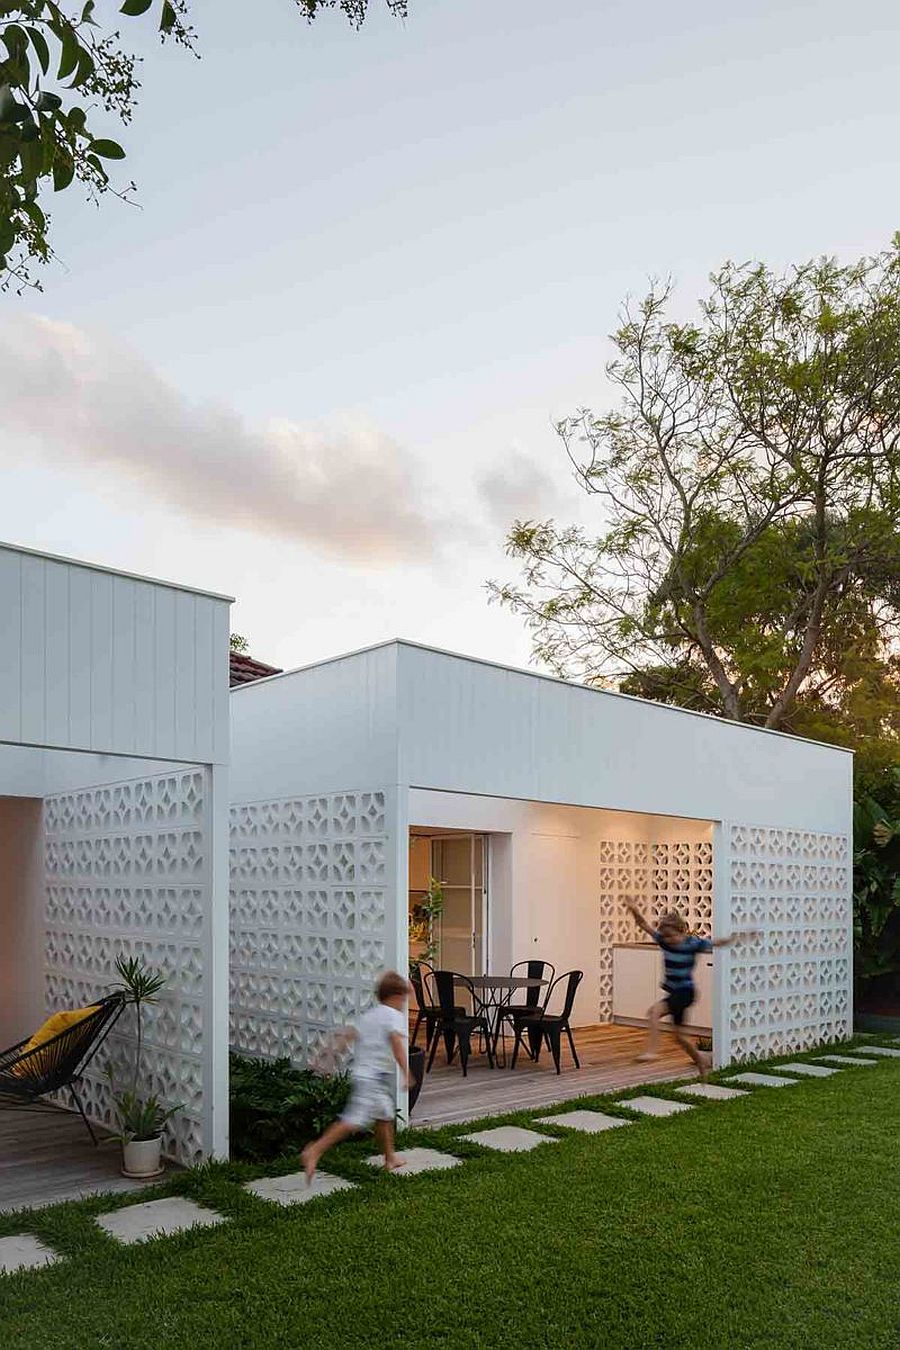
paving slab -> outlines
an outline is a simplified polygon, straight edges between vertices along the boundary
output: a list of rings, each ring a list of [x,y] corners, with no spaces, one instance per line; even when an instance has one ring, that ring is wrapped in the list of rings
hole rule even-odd
[[[318,1197],[330,1195],[339,1191],[354,1189],[353,1183],[339,1177],[320,1171],[316,1172],[311,1183],[307,1182],[306,1174],[302,1171],[281,1176],[267,1177],[244,1183],[244,1189],[262,1199],[285,1207],[305,1203]]]
[[[503,1152],[528,1151],[540,1145],[559,1141],[555,1138],[519,1126],[501,1126],[462,1136],[467,1141]]]
[[[777,1087],[796,1085],[798,1080],[794,1078],[773,1076],[775,1075],[747,1071],[730,1077],[725,1081],[729,1084],[740,1083],[756,1086]]]
[[[414,1175],[427,1171],[446,1170],[459,1165],[462,1160],[454,1156],[429,1148],[399,1149],[398,1156],[404,1159],[404,1165],[391,1174],[398,1177]],[[375,1155],[367,1159],[370,1166],[383,1168],[383,1155]]]
[[[133,1205],[97,1216],[96,1222],[108,1233],[122,1243],[130,1244],[161,1236],[167,1236],[197,1228],[214,1226],[227,1221],[224,1216],[203,1207],[188,1198],[175,1196]]]
[[[39,1268],[52,1264],[60,1259],[57,1253],[47,1247],[31,1234],[19,1234],[0,1238],[0,1273],[11,1273],[19,1270]]]
[[[817,1057],[817,1061],[849,1066],[873,1066],[877,1064],[877,1059],[846,1055],[831,1054]]]
[[[535,1123],[553,1125],[588,1133],[599,1133],[610,1129],[632,1124],[633,1122],[621,1117],[615,1117],[591,1110],[576,1110],[571,1112],[538,1118]]]
[[[639,1096],[621,1101],[622,1106],[650,1116],[659,1117],[668,1117],[694,1108],[688,1103],[680,1102],[649,1096]]]
[[[675,1089],[679,1094],[687,1095],[697,1098],[714,1101],[723,1101],[746,1097],[748,1092],[715,1084],[698,1082],[689,1084]]]
[[[773,1070],[779,1073],[783,1072],[801,1075],[801,1076],[822,1078],[831,1076],[840,1072],[839,1068],[804,1062],[789,1062],[771,1066]]]
[[[875,1055],[885,1057],[900,1058],[900,1049],[886,1047],[878,1045],[867,1045],[860,1047],[866,1055]]]

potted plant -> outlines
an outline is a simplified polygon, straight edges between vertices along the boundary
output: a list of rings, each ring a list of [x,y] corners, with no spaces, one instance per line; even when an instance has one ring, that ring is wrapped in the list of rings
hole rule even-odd
[[[143,957],[126,957],[118,955],[115,964],[119,982],[116,987],[124,996],[126,1004],[134,1007],[136,1020],[136,1040],[130,1087],[116,1092],[114,1098],[119,1120],[119,1138],[123,1147],[122,1173],[128,1177],[148,1178],[160,1175],[163,1170],[161,1159],[162,1135],[165,1124],[181,1107],[165,1107],[156,1095],[142,1096],[139,1091],[143,1052],[143,1015],[145,1006],[159,1002],[157,996],[166,983],[166,977],[160,972],[149,967]]]

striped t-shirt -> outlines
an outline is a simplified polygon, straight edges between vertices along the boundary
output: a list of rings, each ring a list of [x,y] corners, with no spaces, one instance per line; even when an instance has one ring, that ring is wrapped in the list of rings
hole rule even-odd
[[[662,950],[664,958],[664,974],[663,989],[672,993],[693,991],[693,970],[698,953],[708,953],[713,951],[712,943],[709,939],[687,934],[679,943],[672,945],[666,942],[658,930],[652,933],[653,940]]]

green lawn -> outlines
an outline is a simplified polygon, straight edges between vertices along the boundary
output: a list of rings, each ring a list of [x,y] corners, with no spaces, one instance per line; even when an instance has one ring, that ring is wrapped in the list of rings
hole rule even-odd
[[[0,1219],[0,1234],[29,1227],[71,1258],[57,1268],[0,1279],[0,1343],[4,1350],[109,1347],[133,1350],[303,1346],[592,1347],[895,1347],[900,1344],[898,1126],[900,1118],[900,1060],[789,1088],[755,1090],[749,1100],[704,1104],[672,1120],[649,1120],[595,1137],[572,1135],[529,1154],[501,1156],[457,1145],[470,1161],[451,1172],[398,1180],[375,1175],[362,1161],[366,1146],[351,1146],[336,1155],[329,1169],[362,1181],[364,1189],[283,1211],[246,1196],[234,1181],[264,1169],[214,1167],[181,1177],[166,1189],[186,1191],[232,1217],[226,1227],[128,1249],[119,1247],[94,1229],[89,1214],[111,1206],[108,1200],[52,1209],[28,1221]],[[465,1126],[416,1137],[446,1147]],[[591,1103],[610,1110],[610,1098]]]

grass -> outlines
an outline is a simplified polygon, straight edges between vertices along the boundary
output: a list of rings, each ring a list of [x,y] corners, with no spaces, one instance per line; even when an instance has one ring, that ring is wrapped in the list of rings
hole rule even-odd
[[[592,1137],[557,1131],[561,1141],[522,1155],[497,1155],[458,1140],[472,1125],[409,1133],[408,1141],[446,1148],[469,1160],[453,1171],[398,1180],[377,1175],[364,1161],[371,1146],[354,1143],[335,1153],[327,1166],[364,1187],[286,1211],[249,1197],[234,1183],[249,1176],[295,1169],[294,1158],[277,1167],[211,1165],[167,1184],[230,1216],[231,1224],[133,1248],[120,1247],[95,1228],[90,1216],[129,1197],[82,1202],[0,1221],[0,1232],[33,1231],[70,1258],[58,1267],[0,1279],[0,1346],[49,1350],[299,1347],[645,1347],[895,1347],[900,1343],[898,1211],[896,1136],[900,1102],[900,1060],[778,1090],[756,1088],[745,1101],[697,1104],[693,1111]],[[565,1103],[627,1114],[627,1096],[667,1091],[656,1086],[617,1096]],[[548,1108],[502,1118],[525,1125]]]

